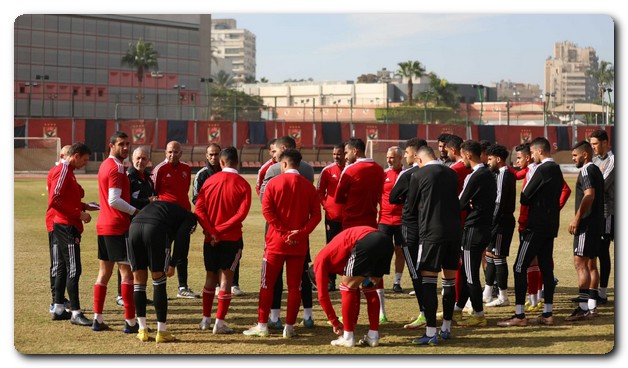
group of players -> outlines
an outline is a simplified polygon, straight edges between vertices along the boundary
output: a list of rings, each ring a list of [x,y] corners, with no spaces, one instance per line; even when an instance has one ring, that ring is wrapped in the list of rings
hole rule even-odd
[[[296,337],[297,314],[303,303],[303,327],[313,327],[312,289],[318,290],[318,300],[338,338],[330,343],[335,346],[379,346],[379,324],[387,320],[384,304],[383,276],[390,273],[391,256],[396,255],[393,292],[403,292],[400,281],[406,263],[420,315],[403,328],[414,329],[425,328],[425,334],[411,342],[418,345],[433,345],[451,338],[451,322],[464,326],[487,326],[482,306],[509,306],[507,258],[515,228],[516,179],[524,179],[518,225],[520,244],[513,268],[515,284],[515,313],[511,318],[496,323],[500,326],[553,325],[553,243],[559,229],[559,212],[571,192],[551,154],[550,144],[543,136],[516,148],[518,171],[508,166],[510,154],[506,147],[445,134],[439,137],[439,152],[435,153],[424,139],[408,139],[403,150],[392,146],[387,153],[387,170],[365,155],[365,143],[355,137],[333,148],[334,163],[324,168],[315,187],[313,168],[303,160],[293,138],[286,136],[269,142],[270,159],[259,170],[256,186],[266,226],[256,326],[242,332],[248,336],[269,336],[269,329],[282,329],[284,338]],[[168,142],[165,160],[147,172],[148,154],[141,146],[134,150],[128,176],[123,163],[130,153],[127,134],[118,131],[109,139],[110,156],[101,164],[98,175],[99,205],[82,203],[84,193],[72,172],[88,162],[91,150],[82,143],[73,144],[48,175],[49,203],[47,217],[51,257],[52,320],[66,320],[100,331],[109,329],[102,316],[108,281],[117,262],[121,278],[120,292],[125,312],[125,333],[136,333],[141,342],[151,339],[146,320],[146,285],[150,269],[157,322],[156,342],[176,341],[166,328],[167,310],[166,279],[177,271],[180,297],[198,297],[187,285],[187,259],[190,237],[198,222],[203,230],[206,279],[202,293],[203,307],[199,328],[219,335],[235,332],[224,323],[233,293],[241,292],[237,283],[243,247],[242,226],[251,206],[252,188],[238,173],[238,149],[211,144],[207,149],[207,166],[198,172],[193,182],[193,213],[187,193],[192,180],[190,166],[180,160],[182,152],[179,142]],[[606,132],[601,129],[573,147],[572,159],[581,170],[576,185],[576,210],[568,230],[574,237],[574,258],[579,284],[578,307],[566,321],[585,320],[597,316],[597,301],[605,302],[611,263],[608,249],[613,238],[614,160]],[[91,210],[100,210],[97,224],[99,271],[94,288],[94,318],[90,321],[82,313],[77,289],[81,272],[80,243],[83,223],[89,223]],[[311,263],[309,235],[321,221],[321,205],[325,213],[326,244]],[[356,344],[355,333],[362,289],[367,302],[369,330]],[[340,275],[341,317],[336,315],[329,293],[336,290],[336,275]],[[280,320],[283,266],[288,290],[285,325]],[[437,283],[439,272],[442,277],[442,324],[438,332],[436,325],[438,304]],[[210,318],[216,292],[218,301],[213,329]],[[462,311],[470,300],[471,315],[464,317]],[[526,313],[543,311],[539,317],[528,320]],[[484,268],[486,287],[481,287],[480,270]],[[70,306],[64,304],[64,292],[67,287]],[[402,170],[402,154],[407,168]]]

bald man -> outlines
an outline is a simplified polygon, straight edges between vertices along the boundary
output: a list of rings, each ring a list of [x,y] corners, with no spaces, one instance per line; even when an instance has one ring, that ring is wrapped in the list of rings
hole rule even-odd
[[[184,162],[180,161],[183,153],[180,142],[172,141],[167,144],[165,152],[165,160],[158,164],[153,170],[153,180],[155,187],[155,191],[160,200],[177,203],[187,211],[191,211],[191,206],[188,193],[191,183],[191,169],[190,165]],[[182,254],[176,266],[179,284],[177,297],[191,299],[196,298],[200,298],[200,295],[193,292],[188,286],[188,262],[189,244],[182,244]]]

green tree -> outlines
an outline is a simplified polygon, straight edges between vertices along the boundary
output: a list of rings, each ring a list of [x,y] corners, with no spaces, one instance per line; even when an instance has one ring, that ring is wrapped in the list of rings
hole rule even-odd
[[[377,76],[374,74],[371,73],[367,74],[363,74],[359,76],[358,75],[357,82],[360,83],[376,83],[379,81]]]
[[[148,42],[144,42],[141,36],[136,43],[130,42],[126,54],[122,57],[121,62],[123,66],[128,66],[136,70],[138,83],[138,103],[139,119],[142,119],[142,102],[143,96],[142,91],[142,87],[144,72],[149,70],[158,68],[158,52],[153,49],[152,43]]]
[[[457,87],[451,84],[449,84],[447,80],[439,78],[434,72],[429,73],[430,81],[430,89],[435,92],[436,106],[445,106],[449,107],[453,109],[457,108],[459,104],[459,96],[457,92]]]
[[[235,82],[235,81],[232,74],[221,70],[213,76],[214,84],[217,88],[229,88],[233,86]]]
[[[423,65],[418,61],[407,61],[398,63],[399,69],[394,74],[408,79],[408,104],[413,106],[413,78],[420,78],[424,75],[425,69]]]
[[[597,85],[598,89],[598,95],[602,103],[603,99],[604,88],[614,86],[614,67],[612,63],[605,61],[600,61],[600,63],[585,71],[585,75],[591,77]]]

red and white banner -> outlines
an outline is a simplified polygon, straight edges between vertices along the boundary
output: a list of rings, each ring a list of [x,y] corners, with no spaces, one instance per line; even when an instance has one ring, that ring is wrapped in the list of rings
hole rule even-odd
[[[145,144],[146,142],[146,129],[144,125],[145,124],[135,124],[137,125],[132,125],[132,134],[133,144]]]
[[[208,126],[207,131],[207,139],[208,143],[215,143],[220,144],[221,134],[221,129],[220,125],[216,124],[213,124]]]
[[[297,147],[301,147],[302,145],[302,128],[299,126],[289,126],[288,129],[288,135],[294,139]]]
[[[57,124],[55,123],[44,123],[43,128],[43,137],[46,138],[50,138],[57,137]]]

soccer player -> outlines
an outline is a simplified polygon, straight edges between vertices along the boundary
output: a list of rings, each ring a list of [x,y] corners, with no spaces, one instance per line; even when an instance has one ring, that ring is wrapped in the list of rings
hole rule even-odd
[[[448,167],[452,165],[454,162],[450,160],[448,152],[446,148],[446,143],[448,139],[451,134],[447,133],[441,133],[437,139],[438,145],[438,149],[440,154],[439,159],[441,163]]]
[[[393,252],[393,246],[391,238],[374,228],[366,226],[354,226],[341,232],[328,244],[320,251],[315,260],[313,267],[319,292],[318,297],[322,308],[331,324],[334,333],[341,336],[331,342],[332,346],[355,347],[354,333],[358,318],[360,299],[360,285],[367,302],[367,310],[369,322],[369,329],[366,335],[358,341],[359,345],[375,347],[379,345],[379,299],[374,286],[381,281],[382,275],[390,273],[390,264]],[[342,313],[343,324],[339,321],[330,299],[329,294],[324,288],[328,281],[329,273],[342,274],[342,280],[339,288],[342,296]]]
[[[251,187],[246,180],[239,175],[237,169],[239,162],[236,147],[228,147],[220,152],[219,160],[222,171],[211,176],[204,184],[197,199],[195,210],[199,224],[203,227],[205,236],[203,249],[206,274],[206,280],[203,291],[203,316],[198,328],[202,330],[208,330],[210,326],[211,312],[217,284],[219,281],[218,303],[215,323],[213,329],[213,334],[222,334],[233,333],[233,329],[229,328],[224,322],[231,300],[231,285],[236,267],[241,257],[243,247],[242,232],[242,225],[251,207]]]
[[[103,312],[108,283],[116,262],[121,275],[121,295],[123,299],[125,320],[124,333],[137,333],[138,327],[135,318],[133,275],[130,266],[127,251],[128,232],[130,224],[130,216],[137,214],[140,210],[130,204],[131,193],[129,180],[124,169],[123,161],[128,157],[130,142],[126,133],[117,130],[109,139],[109,156],[100,166],[98,173],[98,187],[101,210],[96,226],[98,238],[98,249],[99,269],[94,288],[94,318],[92,326],[92,331],[102,331],[110,328],[103,320]]]
[[[384,178],[383,168],[371,158],[365,158],[365,143],[359,138],[351,137],[345,144],[345,160],[347,165],[341,175],[336,191],[335,202],[342,205],[342,228],[346,229],[353,226],[366,226],[377,227],[378,204],[381,200]]]
[[[332,151],[333,163],[323,168],[320,174],[317,189],[321,200],[321,204],[325,212],[325,232],[327,245],[342,229],[342,221],[341,206],[335,202],[335,197],[336,189],[341,174],[345,167],[344,152],[344,144],[337,144]],[[328,291],[336,291],[336,274],[330,274],[329,277]]]
[[[148,329],[146,318],[146,287],[148,276],[147,270],[150,269],[153,287],[154,306],[157,320],[157,331],[155,339],[156,343],[164,343],[176,341],[175,337],[167,329],[168,298],[167,293],[167,278],[174,275],[177,259],[182,256],[191,234],[196,229],[196,216],[173,202],[157,200],[150,203],[137,215],[132,220],[129,231],[129,256],[134,278],[134,298],[139,328],[136,336],[140,341],[145,342],[149,340]],[[171,250],[171,245],[174,240],[174,246]]]
[[[459,195],[462,191],[465,179],[472,169],[467,168],[464,163],[460,152],[460,148],[463,142],[462,138],[456,135],[450,134],[445,141],[445,148],[447,152],[449,160],[452,162],[450,166],[458,175],[458,193]],[[455,287],[456,289],[456,301],[459,301],[460,295],[465,283],[465,277],[462,272],[462,258],[459,263],[458,273],[456,275]],[[461,311],[456,304],[454,316],[453,319],[458,319],[462,312]],[[461,219],[461,223],[464,223],[466,212],[463,208],[460,213]]]
[[[481,145],[478,141],[467,140],[461,146],[461,154],[465,167],[473,170],[465,179],[463,189],[459,196],[460,202],[460,208],[467,213],[463,222],[462,239],[462,264],[461,269],[466,282],[463,286],[457,302],[457,309],[462,309],[470,297],[474,313],[465,320],[457,321],[459,325],[468,326],[486,326],[487,322],[483,311],[482,290],[479,275],[483,253],[491,238],[491,228],[495,206],[497,189],[495,180],[489,169],[480,161]]]
[[[573,146],[572,158],[577,168],[581,169],[577,179],[576,188],[575,215],[569,224],[568,230],[570,234],[574,235],[574,264],[577,272],[580,301],[578,306],[570,316],[566,317],[565,321],[577,321],[597,316],[598,281],[599,277],[596,259],[604,226],[604,180],[602,172],[592,161],[593,151],[589,142],[582,141]]]
[[[543,313],[537,320],[538,324],[553,325],[553,300],[555,285],[553,270],[553,253],[554,239],[558,234],[560,211],[560,198],[564,183],[563,175],[559,166],[551,157],[550,144],[546,138],[538,137],[531,142],[530,147],[533,159],[537,165],[532,176],[523,189],[520,202],[528,206],[529,214],[526,228],[522,233],[522,239],[513,268],[515,283],[515,313],[511,318],[498,322],[499,326],[507,327],[512,326],[526,326],[528,322],[524,309],[527,287],[527,269],[535,255],[538,260],[538,264],[543,277],[545,303]]]
[[[614,204],[615,200],[614,191],[615,184],[614,155],[610,147],[607,131],[601,130],[597,130],[590,135],[590,142],[595,156],[592,161],[602,170],[605,185],[604,190],[604,208],[605,226],[599,250],[599,261],[600,265],[599,270],[600,277],[599,288],[599,304],[605,304],[607,301],[607,291],[611,268],[610,247],[610,242],[614,240]]]
[[[188,164],[180,160],[183,153],[180,143],[176,141],[172,141],[167,144],[165,152],[165,160],[155,166],[152,177],[155,184],[155,190],[160,200],[168,201],[176,203],[188,211],[192,210],[188,195],[191,179],[191,168]],[[188,265],[189,243],[183,250],[183,255],[179,260],[177,265],[178,289],[177,297],[182,298],[199,298],[201,297],[190,289],[188,283]]]
[[[270,156],[269,160],[268,160],[262,165],[258,171],[255,189],[258,196],[260,196],[260,190],[265,177],[266,171],[273,165],[277,162],[275,158],[276,148],[275,144],[277,139],[270,139],[267,145],[268,147],[268,152]]]
[[[507,292],[508,286],[508,269],[507,260],[515,226],[515,220],[514,216],[516,193],[516,180],[514,174],[508,170],[507,161],[509,153],[506,147],[502,145],[496,144],[488,147],[486,154],[488,158],[488,167],[495,176],[497,188],[497,194],[495,200],[495,210],[493,215],[491,233],[491,240],[485,254],[487,265],[485,272],[486,285],[484,291],[483,300],[488,301],[486,305],[491,307],[496,306],[506,306],[510,304]],[[499,289],[499,296],[491,302],[493,285],[495,280]]]
[[[528,293],[530,299],[525,301],[525,312],[536,312],[543,309],[542,308],[543,279],[538,264],[538,259],[534,257],[527,271]],[[509,168],[517,180],[523,179],[523,186],[525,186],[532,175],[536,166],[532,159],[529,142],[516,147],[516,164],[520,169],[519,171]],[[528,217],[528,206],[524,205],[520,205],[520,210],[518,222],[519,241],[523,241],[521,236],[527,225]],[[571,190],[564,180],[559,204],[561,211],[571,194]]]
[[[312,183],[299,174],[298,167],[303,156],[295,149],[288,149],[281,154],[279,161],[283,173],[269,181],[265,189],[262,202],[262,212],[269,225],[266,237],[266,244],[262,266],[261,286],[258,307],[258,324],[243,333],[248,336],[268,336],[268,319],[273,297],[272,287],[285,263],[288,292],[286,323],[283,333],[283,338],[293,338],[296,334],[294,328],[301,300],[300,289],[304,263],[309,247],[309,234],[315,229],[321,218],[319,197]]]
[[[442,289],[443,321],[440,333],[441,339],[451,339],[451,323],[455,299],[454,282],[460,256],[461,227],[459,215],[460,205],[457,192],[457,174],[437,160],[432,148],[426,145],[419,148],[417,155],[418,164],[421,168],[412,174],[409,186],[408,197],[409,207],[418,208],[417,215],[419,247],[417,254],[418,272],[421,272],[422,302],[425,308],[426,332],[421,338],[413,340],[413,344],[424,345],[435,345],[438,341],[436,334],[436,315],[438,300],[436,289],[438,274],[442,269]]]
[[[54,307],[51,320],[70,320],[72,324],[87,326],[91,324],[81,311],[79,295],[79,282],[82,271],[80,252],[81,235],[83,231],[83,223],[91,222],[91,217],[86,211],[89,206],[81,201],[84,191],[75,179],[74,170],[84,167],[90,159],[91,151],[84,143],[75,143],[71,147],[66,158],[52,169],[48,177],[48,189],[49,193],[48,206],[48,211],[54,214],[53,221],[53,244],[56,244],[55,274]],[[64,295],[66,286],[70,303],[70,312],[66,311],[64,303]]]
[[[401,224],[403,239],[402,245],[404,256],[412,282],[413,290],[410,294],[415,295],[419,309],[419,313],[418,317],[408,324],[404,325],[404,328],[411,329],[424,327],[426,322],[423,307],[421,295],[422,285],[420,274],[417,270],[419,237],[418,239],[418,211],[416,207],[411,207],[407,199],[411,175],[419,169],[419,164],[417,155],[420,148],[428,145],[424,139],[412,138],[406,141],[404,155],[408,168],[402,171],[399,175],[389,195],[389,202],[392,204],[403,204]]]
[[[53,221],[55,214],[54,209],[48,208],[46,212],[45,221],[48,234],[50,262],[50,279],[51,303],[49,309],[50,313],[54,313],[54,301],[55,279],[57,275],[56,262],[57,249],[56,244],[53,240],[53,233],[54,225]],[[69,153],[72,145],[67,145],[62,147],[60,151],[59,160],[55,165],[56,166],[69,157]],[[47,191],[49,194],[50,190],[51,174],[53,173],[53,169],[51,169],[48,174],[47,181]],[[64,294],[65,296],[65,270],[62,269],[63,274],[62,279]],[[64,296],[64,305],[69,308],[69,301]]]
[[[403,151],[398,146],[393,146],[388,149],[386,158],[388,166],[384,171],[385,177],[380,205],[378,229],[391,237],[395,245],[395,275],[393,285],[393,291],[402,294],[403,290],[400,284],[405,262],[402,248],[403,242],[401,227],[401,221],[403,204],[391,204],[389,200],[391,192],[403,167],[402,161]],[[383,288],[381,293],[383,294]]]
[[[151,173],[146,168],[149,161],[149,151],[143,146],[139,146],[133,151],[131,161],[132,165],[127,170],[127,175],[129,179],[131,196],[130,201],[130,205],[140,210],[148,204],[158,198],[154,190],[154,184],[151,178]],[[121,275],[118,270],[118,291],[116,299],[116,303],[122,307],[124,304],[121,294]]]
[[[313,286],[307,274],[307,270],[311,259],[309,247],[304,261],[301,285],[301,296],[303,307],[303,319],[302,323],[304,327],[310,328],[314,327],[314,322],[312,312],[313,301],[312,290]],[[271,179],[282,173],[279,161],[281,154],[289,149],[296,149],[296,142],[291,136],[282,136],[275,141],[274,146],[274,155],[276,163],[269,167],[265,174],[264,179],[260,188],[260,198],[262,201],[266,186]],[[269,328],[277,330],[281,330],[282,326],[280,318],[281,306],[281,301],[283,289],[283,268],[281,268],[275,283],[274,288],[273,300],[270,313]],[[310,183],[314,183],[314,169],[306,162],[301,160],[297,169],[300,175],[307,179]],[[265,230],[265,237],[267,233],[268,223]]]

